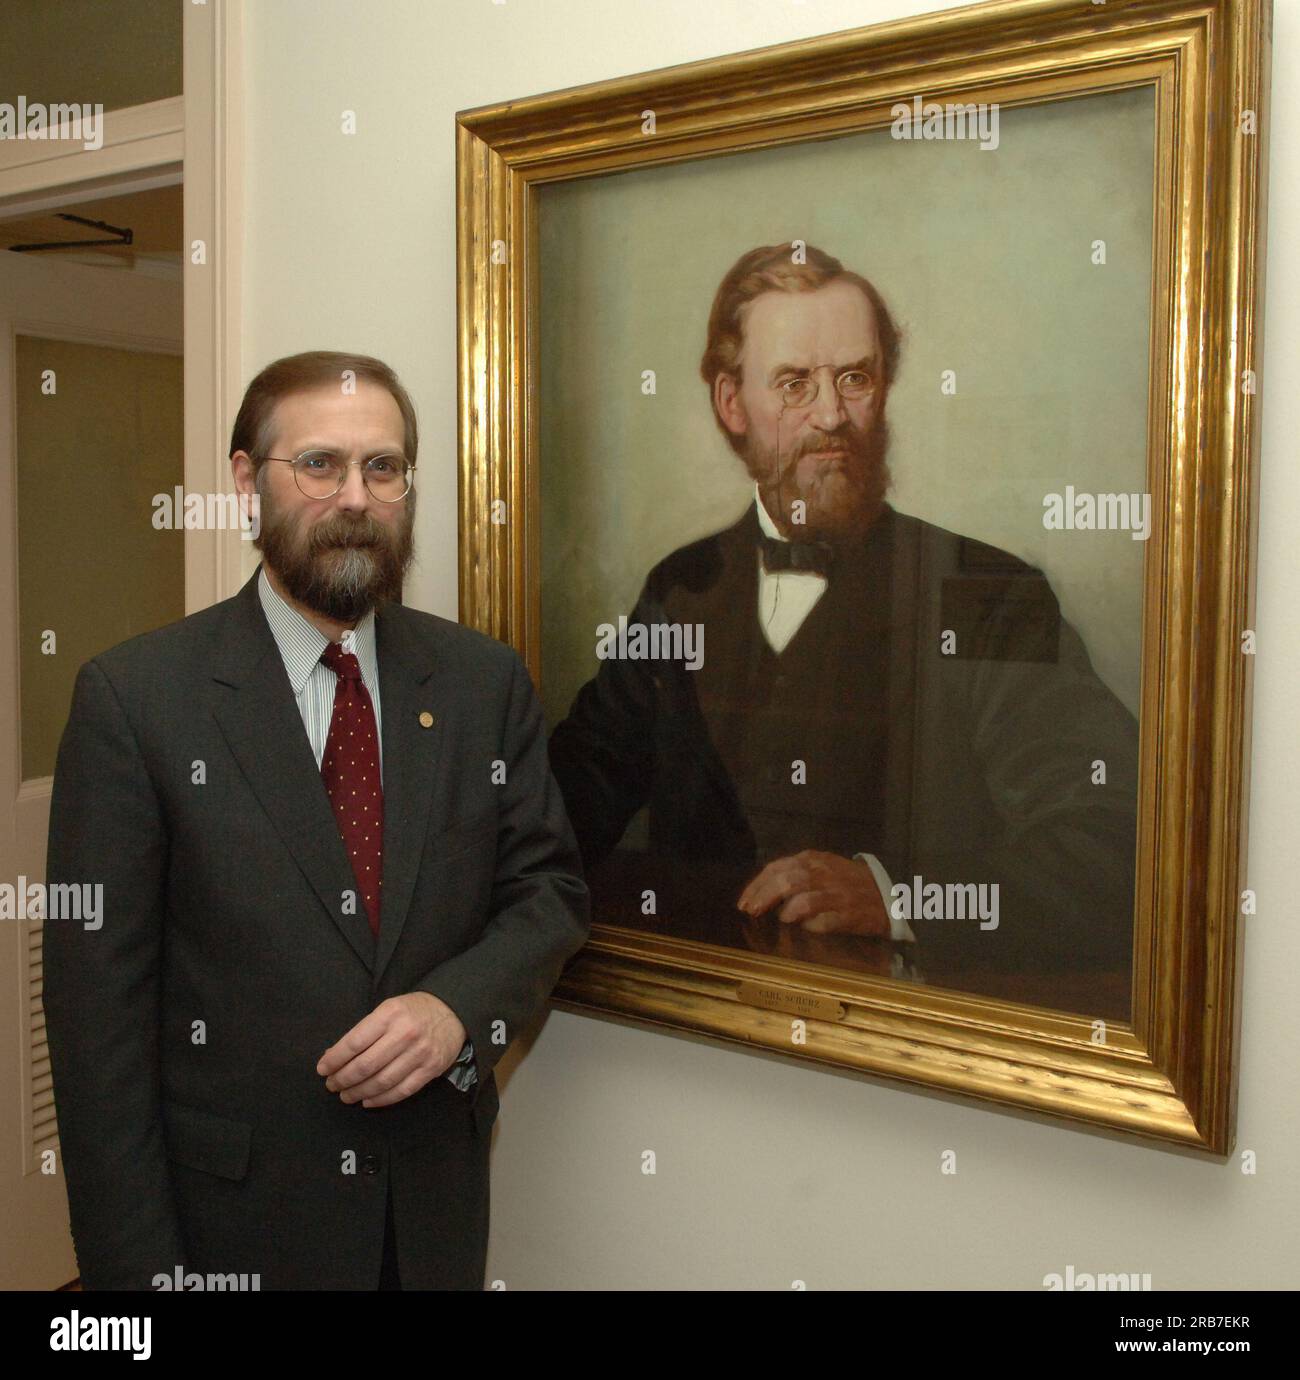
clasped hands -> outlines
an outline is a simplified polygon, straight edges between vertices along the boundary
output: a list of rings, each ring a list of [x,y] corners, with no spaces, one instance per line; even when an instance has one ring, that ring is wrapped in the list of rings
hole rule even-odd
[[[865,861],[818,850],[807,850],[769,862],[744,888],[736,906],[751,917],[758,917],[779,904],[776,917],[782,924],[799,924],[809,933],[842,933],[890,938],[891,930],[888,913],[871,869]]]
[[[316,1066],[328,1089],[347,1104],[358,1102],[368,1108],[391,1105],[413,1095],[434,1078],[445,1074],[464,1046],[468,1034],[456,1014],[438,998],[422,991],[387,998],[325,1052]],[[818,850],[807,850],[769,862],[748,884],[737,901],[738,909],[755,918],[779,905],[776,918],[783,924],[800,924],[809,933],[841,933],[888,937],[891,929],[884,901],[866,862]]]
[[[459,1019],[446,1004],[432,994],[417,991],[387,998],[328,1049],[315,1066],[330,1093],[338,1092],[343,1103],[359,1103],[368,1108],[388,1106],[412,1095],[436,1077],[446,1073],[464,1046],[468,1035]]]

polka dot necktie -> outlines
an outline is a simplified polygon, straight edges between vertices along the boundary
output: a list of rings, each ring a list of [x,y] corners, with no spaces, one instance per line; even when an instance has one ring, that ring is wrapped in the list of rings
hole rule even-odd
[[[374,936],[379,934],[382,866],[383,802],[376,723],[371,699],[362,678],[358,657],[331,642],[320,658],[338,677],[330,726],[321,766],[322,776]]]

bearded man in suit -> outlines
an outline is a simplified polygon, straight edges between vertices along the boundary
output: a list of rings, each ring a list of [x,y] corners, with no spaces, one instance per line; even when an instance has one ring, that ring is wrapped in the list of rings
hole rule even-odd
[[[80,670],[53,784],[47,871],[50,882],[103,884],[100,925],[46,920],[44,997],[61,1147],[82,1282],[88,1289],[190,1287],[219,1277],[266,1289],[482,1289],[488,1225],[488,1148],[498,1100],[493,1068],[507,1044],[541,1011],[562,967],[588,934],[588,899],[573,835],[547,764],[541,712],[527,671],[513,650],[477,632],[397,602],[412,553],[417,422],[409,397],[389,367],[370,357],[316,351],[272,363],[250,384],[234,427],[230,455],[238,493],[259,500],[261,566],[235,597],[97,656]]]
[[[1012,555],[897,511],[888,502],[886,401],[900,362],[900,335],[877,287],[812,245],[799,263],[786,244],[743,254],[716,290],[701,368],[719,428],[754,480],[754,501],[733,526],[674,551],[650,570],[627,627],[702,630],[702,663],[666,653],[606,657],[551,736],[549,755],[577,834],[598,910],[634,916],[639,898],[654,894],[654,932],[808,958],[885,954],[884,973],[917,969],[959,987],[976,972],[1058,974],[1128,965],[1131,950],[1136,828],[1137,733],[1134,718],[1097,676],[1042,573]],[[647,808],[648,848],[616,847],[640,809]],[[931,884],[966,914],[930,909]],[[823,944],[789,945],[792,935],[825,937]]]

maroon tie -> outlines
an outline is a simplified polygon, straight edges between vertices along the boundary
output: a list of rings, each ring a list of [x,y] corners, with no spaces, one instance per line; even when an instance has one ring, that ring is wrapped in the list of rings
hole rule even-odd
[[[320,658],[338,677],[331,721],[320,770],[374,935],[379,936],[382,863],[383,802],[376,723],[371,699],[362,678],[357,655],[343,651],[339,644],[330,643]]]

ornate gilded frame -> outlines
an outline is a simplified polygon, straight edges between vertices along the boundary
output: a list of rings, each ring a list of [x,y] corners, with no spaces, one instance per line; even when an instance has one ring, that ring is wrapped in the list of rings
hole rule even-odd
[[[890,104],[915,96],[1012,105],[1149,83],[1156,89],[1157,134],[1148,477],[1157,515],[1143,600],[1139,839],[1132,1020],[1096,1044],[1086,1017],[632,933],[599,923],[555,994],[561,1008],[628,1018],[1224,1155],[1234,1142],[1239,1031],[1252,669],[1245,633],[1253,624],[1271,0],[1003,0],[720,58],[466,111],[457,116],[460,609],[464,621],[511,643],[539,675],[539,541],[536,188],[545,183],[888,125]],[[791,1044],[791,1013],[805,1021],[806,1044]],[[655,110],[657,134],[642,134],[642,110]]]

